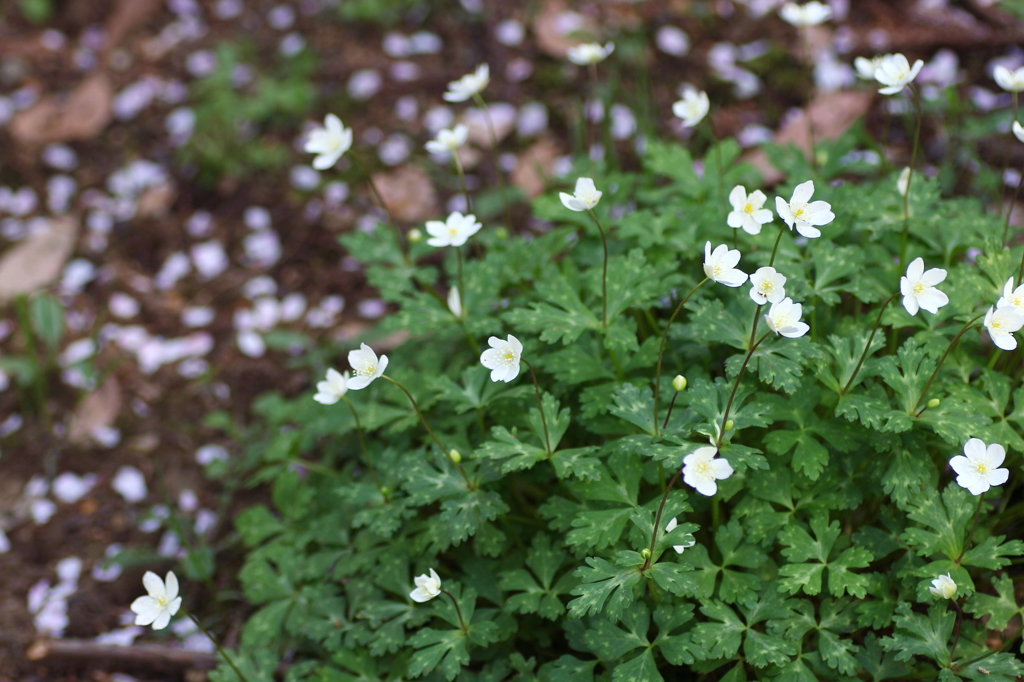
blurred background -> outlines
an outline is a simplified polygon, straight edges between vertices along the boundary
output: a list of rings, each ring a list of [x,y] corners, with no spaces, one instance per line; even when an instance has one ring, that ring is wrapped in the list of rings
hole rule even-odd
[[[813,162],[849,179],[908,164],[914,117],[910,98],[878,96],[876,83],[859,77],[853,60],[897,51],[926,62],[917,82],[925,117],[921,147],[926,169],[946,194],[981,196],[995,214],[1015,199],[1024,149],[1009,133],[1015,101],[992,80],[993,68],[1024,66],[1024,0],[832,0],[833,20],[801,31],[779,19],[776,0],[685,0],[600,2],[448,0],[1,0],[0,19],[0,680],[130,679],[90,644],[131,644],[154,637],[131,624],[142,571],[184,565],[187,577],[231,597],[238,549],[230,518],[263,492],[224,477],[221,463],[246,456],[237,445],[255,397],[272,389],[291,396],[310,387],[312,372],[366,337],[385,350],[403,338],[374,331],[388,310],[336,238],[384,219],[365,181],[372,174],[391,213],[405,232],[463,207],[456,176],[423,148],[438,130],[464,121],[472,140],[462,157],[484,226],[502,220],[496,172],[512,186],[514,230],[542,232],[549,227],[530,216],[529,200],[564,181],[575,155],[614,167],[635,168],[648,140],[676,138],[701,153],[712,136],[681,127],[670,111],[684,82],[709,91],[714,134],[736,137],[769,186],[781,177],[759,144],[771,140],[809,151],[811,138],[834,141]],[[303,148],[305,133],[333,112],[355,131],[355,147],[334,170],[316,172]],[[483,63],[492,70],[486,97],[500,145],[494,150],[481,111],[441,100],[446,84]],[[597,81],[565,58],[568,47],[591,40],[616,44]],[[181,619],[161,640],[200,664],[213,646]],[[224,644],[230,647],[247,612],[238,608],[215,616]]]

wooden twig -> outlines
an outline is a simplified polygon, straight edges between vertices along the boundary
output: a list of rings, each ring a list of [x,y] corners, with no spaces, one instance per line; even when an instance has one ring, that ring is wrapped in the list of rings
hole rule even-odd
[[[217,664],[217,655],[213,653],[191,651],[160,644],[138,644],[126,646],[99,644],[91,640],[75,639],[60,639],[56,640],[41,640],[32,644],[26,653],[26,658],[31,661],[74,662],[102,661],[145,668],[214,669]]]

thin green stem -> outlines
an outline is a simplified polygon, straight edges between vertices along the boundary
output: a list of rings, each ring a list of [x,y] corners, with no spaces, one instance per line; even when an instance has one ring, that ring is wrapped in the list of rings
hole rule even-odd
[[[654,553],[656,542],[661,526],[661,521],[665,504],[668,496],[675,484],[681,476],[681,469],[677,469],[664,491],[656,514],[654,527],[652,531],[652,536],[649,548],[649,555],[640,571],[643,572],[650,568]]]
[[[868,340],[855,368],[849,379],[840,392],[840,395],[845,395],[849,388],[853,385],[857,375],[864,362],[869,351],[874,337],[879,327],[882,316],[885,310],[891,302],[897,298],[900,294],[898,292],[885,301],[879,312]]]
[[[443,589],[439,591],[447,596],[451,601],[455,609],[461,628],[464,633],[468,633],[468,627],[462,615],[461,610],[457,601],[451,593]]]
[[[465,317],[465,312],[468,308],[466,292],[464,284],[463,271],[463,257],[461,251],[461,246],[456,246],[455,249],[457,256],[457,273],[458,289],[461,309],[458,317],[461,319]]]
[[[347,396],[343,395],[342,398],[348,406],[353,416],[357,434],[363,458],[372,477],[378,489],[382,489],[382,485],[379,479],[376,471],[370,459],[366,446],[363,432],[357,410]]]
[[[961,551],[954,563],[959,564],[960,561],[966,553],[977,526],[980,514],[980,510],[983,502],[984,494],[983,492],[982,494],[978,495],[978,500],[971,528],[965,540]]]
[[[26,353],[36,366],[32,379],[32,390],[37,412],[44,424],[47,433],[52,433],[52,429],[49,412],[46,408],[46,379],[48,367],[42,358],[33,333],[27,295],[22,294],[15,298],[15,307],[19,325],[22,331]]]
[[[783,234],[786,228],[785,222],[780,225],[780,230],[776,240],[774,244],[768,268],[769,267],[773,267],[778,249]]]
[[[540,391],[538,382],[532,364],[525,359],[521,359],[524,364],[528,367],[534,387],[537,402],[541,420],[544,433],[545,446],[548,456],[552,456],[552,447],[551,443]]]
[[[466,203],[466,213],[468,214],[473,212],[472,203],[468,190],[465,175],[464,168],[457,150],[452,151],[452,155],[461,187]]]
[[[910,161],[906,190],[903,197],[904,219],[904,224],[901,237],[899,272],[903,272],[906,264],[906,252],[909,230],[909,199],[918,149],[922,124],[922,116],[920,98],[913,86],[909,85],[909,89],[914,102],[917,120]]]
[[[217,641],[192,613],[185,611],[186,615],[190,618],[197,627],[214,645],[218,653],[228,664],[241,681],[249,682],[248,678],[240,671],[232,659]]]
[[[607,312],[607,281],[608,253],[607,242],[605,233],[596,215],[592,209],[587,209],[599,231],[601,237],[603,250],[602,287],[602,326],[606,329],[608,325]]]
[[[728,422],[728,418],[739,386],[750,359],[756,349],[772,332],[769,330],[749,349],[744,359],[729,397],[724,413],[721,426],[716,441],[716,448],[720,449],[726,430],[725,426]]]
[[[480,108],[485,117],[491,139],[494,164],[497,178],[499,183],[503,204],[505,224],[510,234],[512,233],[512,225],[510,209],[505,181],[499,161],[498,156],[498,141],[494,125],[487,106],[482,96],[477,92],[473,97],[474,101]]]
[[[675,391],[670,402],[664,421],[661,427],[662,429],[666,429],[677,398],[679,394],[679,391]]]
[[[656,372],[654,395],[653,420],[656,437],[658,434],[658,415],[660,388],[663,358],[668,332],[671,325],[681,311],[684,305],[690,298],[702,285],[708,281],[707,276],[691,289],[691,290],[677,305],[665,326],[662,332],[661,337]]]
[[[961,669],[967,666],[972,665],[1000,652],[1013,643],[1022,632],[1024,632],[1024,626],[1019,628],[997,648],[989,651],[982,655],[959,664]]]
[[[1016,187],[1007,211],[1001,243],[1005,245],[1007,239],[1011,218],[1017,199],[1024,184],[1024,168],[1021,169],[1021,177]]]
[[[944,361],[958,340],[968,331],[981,325],[972,324],[985,315],[984,311],[967,322],[964,326],[952,339],[940,359],[936,367],[925,386],[912,412],[919,416],[918,409],[921,403],[925,398]]]
[[[470,480],[460,462],[456,462],[450,457],[438,438],[425,419],[416,401],[410,392],[399,382],[386,375],[380,377],[393,384],[403,391],[410,401],[419,419],[436,445],[444,456],[453,462],[471,490],[475,487]]]

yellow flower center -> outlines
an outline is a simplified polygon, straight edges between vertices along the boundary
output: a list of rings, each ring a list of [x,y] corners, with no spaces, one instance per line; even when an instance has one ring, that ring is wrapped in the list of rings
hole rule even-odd
[[[706,475],[708,472],[709,466],[707,462],[702,462],[696,466],[697,472],[702,475]]]
[[[794,216],[798,217],[798,218],[803,216],[805,212],[803,208],[800,208],[795,211],[794,212]]]
[[[987,473],[987,466],[983,463],[977,463],[976,466],[976,470],[978,474],[982,474],[983,475]]]
[[[723,269],[722,265],[720,264],[715,264],[713,267],[713,272],[716,277],[720,275]]]
[[[761,289],[763,293],[767,294],[773,290],[774,286],[773,282],[770,280],[765,280],[761,285]]]
[[[168,605],[168,601],[166,597],[167,596],[163,596],[155,598],[156,603],[162,608],[167,606]]]
[[[752,204],[751,203],[747,203],[744,208],[745,213],[751,213],[755,210]]]
[[[510,363],[514,361],[514,355],[515,354],[510,351],[506,351],[504,355],[504,359],[508,362]]]
[[[1001,323],[997,320],[993,319],[990,325],[992,329],[999,329],[1002,327]]]
[[[775,323],[777,328],[781,328],[789,325],[790,321],[790,316],[787,314],[780,314],[775,316]]]
[[[1012,297],[1011,300],[1011,306],[1019,308],[1024,304],[1024,300],[1020,297]]]
[[[925,288],[924,284],[923,283],[919,283],[915,285],[914,284],[913,291],[915,294],[922,294]]]
[[[458,234],[458,230],[455,228],[449,228],[449,232],[452,237],[456,236]]]

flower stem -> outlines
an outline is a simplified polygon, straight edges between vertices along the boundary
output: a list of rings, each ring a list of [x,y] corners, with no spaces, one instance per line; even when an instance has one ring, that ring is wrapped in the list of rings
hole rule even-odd
[[[606,237],[605,233],[596,215],[592,209],[587,210],[597,227],[601,236],[603,251],[602,288],[602,324],[606,329],[608,325],[607,312],[607,279],[608,257],[608,251]]]
[[[240,671],[232,659],[216,640],[191,612],[185,611],[186,615],[190,618],[200,631],[212,642],[220,656],[227,662],[238,678],[244,682],[249,682],[248,678]]]
[[[549,457],[553,454],[543,404],[538,382],[532,364],[528,361],[521,358],[521,361],[528,367],[533,383],[539,411],[544,433],[545,448]]]
[[[989,651],[982,655],[961,664],[961,668],[972,665],[1000,652],[1015,641],[1024,631],[1024,626],[1019,628],[997,648]]]
[[[666,429],[677,398],[680,392],[675,391],[670,402],[664,421],[661,427],[662,429]]]
[[[1024,184],[1024,168],[1022,168],[1020,181],[1018,183],[1008,208],[1001,243],[1005,245],[1008,234],[1011,218],[1017,199]]]
[[[466,181],[464,168],[458,153],[458,150],[453,150],[452,155],[461,187],[466,203],[466,213],[472,213],[473,209]]]
[[[656,514],[654,526],[652,532],[652,536],[649,548],[649,555],[640,571],[643,572],[650,568],[654,554],[654,550],[657,538],[661,525],[661,521],[665,504],[668,496],[675,484],[679,479],[681,475],[681,470],[677,469],[664,491]]]
[[[342,398],[350,409],[354,418],[357,434],[363,458],[372,477],[378,489],[383,489],[375,469],[370,459],[366,446],[360,420],[356,409],[347,396],[343,395]]]
[[[954,563],[958,564],[965,554],[972,539],[978,523],[980,512],[984,497],[984,493],[978,495],[978,500],[971,528],[965,540],[961,551]]]
[[[461,306],[460,314],[457,316],[461,319],[465,317],[464,314],[468,307],[467,299],[467,293],[464,286],[463,269],[463,257],[461,251],[461,246],[456,246],[455,249],[457,256],[457,270],[458,288]]]
[[[729,397],[724,413],[721,427],[715,445],[716,448],[720,449],[725,433],[725,429],[734,399],[748,363],[753,354],[756,349],[772,332],[770,330],[754,343],[748,351],[744,359]]]
[[[916,118],[916,128],[913,142],[906,188],[903,198],[904,223],[901,238],[899,267],[898,271],[902,273],[905,269],[906,259],[906,251],[909,229],[909,198],[919,144],[922,124],[922,115],[919,95],[912,85],[907,85],[915,104]]]
[[[447,596],[451,601],[454,607],[460,623],[460,626],[463,632],[468,634],[468,627],[462,615],[458,602],[450,592],[442,589],[440,592]]]
[[[955,599],[951,599],[950,601],[955,608],[957,613],[954,625],[954,641],[949,653],[946,666],[947,668],[951,666],[961,634],[963,618],[963,612],[959,604]]]
[[[919,398],[912,411],[917,416],[921,415],[917,410],[921,403],[925,398],[944,361],[958,340],[969,330],[981,326],[973,324],[986,314],[983,312],[967,322],[964,326],[952,339],[940,359],[936,367],[925,386]]]
[[[881,318],[888,305],[900,295],[898,292],[885,301],[879,312],[868,340],[855,368],[849,379],[840,392],[840,395],[845,395],[854,382],[858,373],[864,362],[869,351],[871,344],[880,324]]]
[[[786,228],[785,223],[780,226],[780,231],[775,242],[768,267],[773,267],[779,245],[781,241],[781,238]]]
[[[663,356],[669,328],[682,309],[685,304],[690,298],[702,285],[708,281],[707,276],[691,289],[691,290],[677,305],[665,326],[662,332],[657,363],[654,393],[654,403],[653,416],[655,435],[659,435],[658,426],[658,412],[660,388],[660,382],[662,371]]]
[[[425,419],[416,401],[410,392],[399,382],[386,375],[382,375],[381,378],[385,379],[395,385],[404,392],[410,401],[415,411],[421,422],[443,455],[450,461],[452,461],[447,452]],[[460,462],[453,462],[466,482],[471,491],[474,487]]]
[[[512,224],[505,180],[503,176],[501,167],[498,158],[498,141],[492,119],[488,108],[481,94],[477,93],[473,97],[476,104],[480,107],[485,117],[492,143],[492,149],[494,156],[494,161],[495,169],[502,197],[506,228],[512,233]]]

